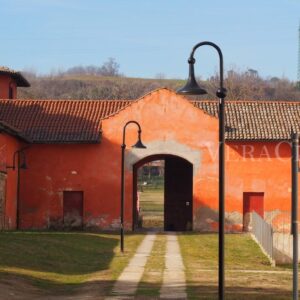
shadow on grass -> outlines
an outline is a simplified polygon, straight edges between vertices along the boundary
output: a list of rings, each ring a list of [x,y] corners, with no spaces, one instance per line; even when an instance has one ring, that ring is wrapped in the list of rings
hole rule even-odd
[[[17,276],[12,274],[0,273],[0,281],[1,299],[10,300],[20,299],[25,300],[46,299],[50,300],[54,299],[57,300],[64,299],[73,300],[82,299],[86,297],[93,299],[104,299],[101,297],[109,295],[115,281],[111,280],[95,280],[75,285],[76,284],[64,284],[54,283],[53,281],[37,279],[30,276]]]
[[[234,286],[226,287],[225,294],[225,299],[238,300],[262,300],[269,299],[267,300],[291,299],[291,291],[283,289],[277,288],[264,288],[256,287]],[[201,285],[194,282],[187,282],[187,290],[188,299],[218,299],[218,285]],[[161,286],[160,284],[155,284],[147,282],[141,281],[138,289],[134,299],[159,299],[159,295]],[[176,293],[172,289],[177,290],[177,286],[173,287],[171,284],[168,290],[170,295]],[[130,282],[127,284],[130,285]]]
[[[82,275],[104,270],[109,270],[111,261],[115,255],[114,249],[118,244],[118,234],[77,233],[51,232],[8,232],[6,233],[0,233],[0,266],[4,267],[29,269],[44,272],[54,272],[69,275]],[[29,280],[24,281],[18,276],[3,274],[0,274],[0,283],[1,295],[7,285],[1,284],[7,280],[13,284],[10,285],[13,292],[24,294],[24,299],[30,299],[30,293],[38,293],[41,300],[41,295],[51,295],[46,299],[61,299],[55,297],[63,295],[74,295],[73,299],[81,299],[85,296],[97,297],[109,294],[114,281],[108,277],[104,278],[94,278],[90,281],[79,285],[75,283],[58,283],[52,280],[42,279],[38,279],[29,275],[21,276]],[[250,282],[245,286],[235,286],[234,282],[231,286],[226,287],[226,299],[290,299],[291,293],[285,289],[254,286]],[[214,284],[204,284],[190,279],[187,283],[187,288],[189,299],[217,299],[217,286]],[[160,289],[160,285],[141,281],[138,294],[134,299],[155,299],[158,294]],[[31,280],[35,281],[35,286],[44,288],[45,286],[55,288],[50,291],[38,290],[37,292],[30,289]],[[190,235],[194,233],[184,233]]]
[[[258,287],[233,286],[229,287],[226,287],[225,292],[225,299],[238,300],[242,299],[245,300],[262,300],[269,299],[267,300],[291,299],[292,295],[292,292],[285,289],[275,288],[264,288]],[[218,299],[218,286],[199,285],[199,284],[192,282],[187,290],[188,294],[188,299]]]
[[[70,290],[66,289],[57,289],[50,291],[32,289],[19,278],[16,281],[12,276],[11,278],[13,285],[13,296],[10,298],[8,293],[3,289],[0,278],[1,295],[8,295],[5,299],[8,300],[13,299],[17,295],[22,295],[22,299],[41,299],[46,296],[48,300],[60,300],[67,296],[72,296],[72,298],[67,298],[65,299],[80,300],[86,297],[93,299],[98,299],[98,297],[111,296],[111,289],[115,281],[107,281],[95,280],[81,285],[80,288]],[[291,299],[291,292],[277,288],[272,288],[246,287],[237,286],[235,287],[227,287],[225,293],[225,298],[233,300],[263,300],[268,299],[268,300]],[[187,287],[188,299],[218,299],[218,287],[211,285],[200,285],[194,282],[190,282]],[[160,285],[147,282],[141,282],[140,287],[134,298],[135,300],[144,299],[159,299]],[[169,287],[170,294],[174,293],[171,286]],[[127,283],[124,285],[130,285],[131,281]]]
[[[118,244],[118,235],[109,235],[105,236],[101,234],[91,233],[39,232],[2,232],[0,235],[0,264],[1,268],[13,268],[28,269],[40,272],[52,272],[67,275],[82,275],[103,270],[108,269],[111,261],[114,256],[114,249]]]

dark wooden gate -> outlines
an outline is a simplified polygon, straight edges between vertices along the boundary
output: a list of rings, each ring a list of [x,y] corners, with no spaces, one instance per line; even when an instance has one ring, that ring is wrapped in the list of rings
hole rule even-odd
[[[193,218],[192,207],[193,201],[193,166],[187,161],[178,157],[170,157],[165,158],[165,193],[164,216],[164,229],[168,231],[181,231],[192,230]]]
[[[64,226],[65,228],[74,229],[81,229],[83,226],[83,192],[79,191],[64,191],[63,196],[63,216]]]

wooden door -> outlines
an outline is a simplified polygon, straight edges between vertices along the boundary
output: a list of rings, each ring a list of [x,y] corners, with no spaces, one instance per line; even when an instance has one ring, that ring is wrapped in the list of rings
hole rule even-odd
[[[264,193],[262,192],[245,192],[243,195],[243,226],[245,231],[249,231],[249,225],[251,221],[250,218],[250,214],[254,211],[263,218],[264,218]]]
[[[193,185],[193,169],[192,164],[183,159],[176,157],[167,157],[165,160],[165,191],[164,214],[164,228],[168,231],[181,231],[192,230],[192,200],[193,195],[192,191]]]
[[[65,191],[63,194],[63,214],[64,226],[65,228],[74,229],[81,229],[83,226],[83,192],[79,191]]]

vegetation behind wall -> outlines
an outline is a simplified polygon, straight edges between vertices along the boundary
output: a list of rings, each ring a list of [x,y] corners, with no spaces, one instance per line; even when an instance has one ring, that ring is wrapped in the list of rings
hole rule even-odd
[[[162,87],[166,87],[175,90],[184,85],[185,80],[179,79],[165,79],[164,74],[158,73],[154,79],[136,78],[130,78],[119,72],[119,64],[112,58],[111,58],[101,66],[76,66],[64,71],[57,71],[50,74],[41,76],[32,71],[22,72],[31,84],[31,88],[19,88],[19,98],[32,99],[105,99],[113,100],[118,99],[136,99],[153,90]],[[300,90],[296,82],[292,82],[285,78],[272,77],[262,78],[256,70],[250,69],[243,71],[233,69],[226,71],[225,81],[225,85],[228,91],[227,100],[278,100],[289,101],[300,100]],[[218,74],[205,80],[199,78],[199,82],[207,89],[208,95],[201,97],[207,99],[215,99],[215,93],[219,83]]]

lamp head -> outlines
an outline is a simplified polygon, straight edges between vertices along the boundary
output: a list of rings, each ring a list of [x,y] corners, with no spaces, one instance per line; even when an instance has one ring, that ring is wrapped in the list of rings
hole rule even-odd
[[[28,167],[26,161],[26,157],[24,151],[22,151],[18,154],[20,155],[19,168],[24,170],[28,169]]]
[[[25,161],[21,164],[20,165],[20,169],[24,169],[24,170],[28,169],[28,167],[26,163],[26,161]]]
[[[141,131],[139,131],[138,134],[138,140],[133,146],[132,144],[132,148],[144,149],[147,147],[142,143],[141,138]]]
[[[189,76],[187,82],[185,86],[177,90],[177,94],[186,95],[202,95],[207,94],[206,90],[200,87],[197,82],[195,78],[194,69],[195,58],[191,58],[188,60],[189,66]]]

